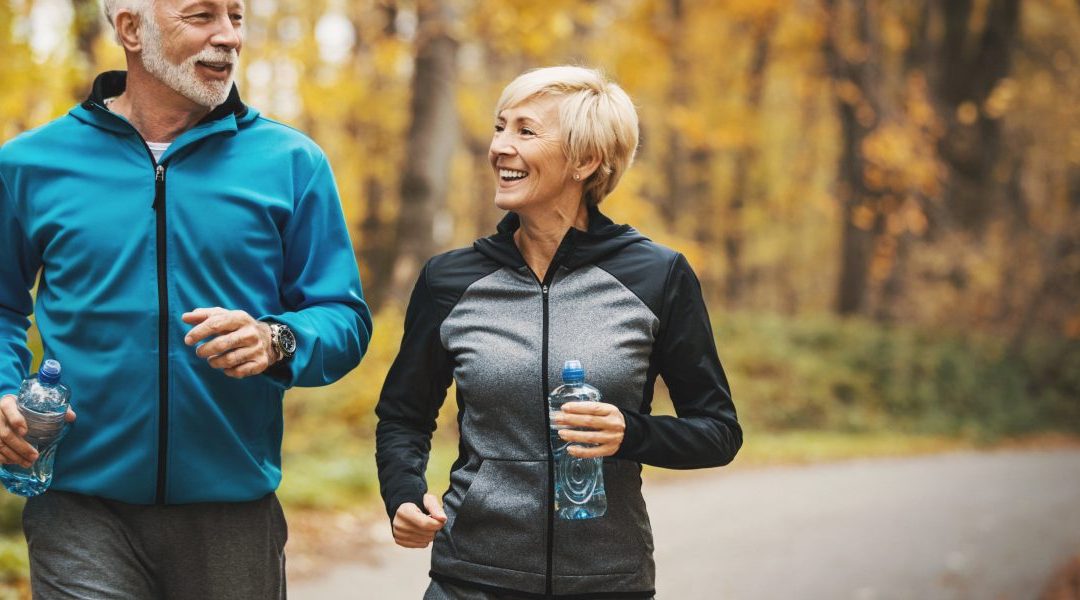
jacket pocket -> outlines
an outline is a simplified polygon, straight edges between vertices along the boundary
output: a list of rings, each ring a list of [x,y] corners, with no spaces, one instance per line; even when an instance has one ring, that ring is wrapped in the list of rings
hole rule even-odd
[[[597,518],[574,520],[555,519],[554,574],[560,576],[607,575],[637,573],[642,574],[651,573],[653,568],[653,543],[650,524],[641,492],[641,478],[636,462],[607,459],[604,463],[604,478],[607,507],[606,514]]]
[[[547,471],[546,461],[509,461],[486,459],[474,477],[446,534],[457,558],[463,561],[522,572],[541,573],[546,569]]]

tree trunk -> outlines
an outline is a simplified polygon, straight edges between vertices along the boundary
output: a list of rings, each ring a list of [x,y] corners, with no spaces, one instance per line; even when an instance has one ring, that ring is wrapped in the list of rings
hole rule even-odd
[[[942,42],[936,46],[931,79],[935,98],[948,131],[940,139],[939,152],[949,168],[945,205],[960,225],[967,228],[978,228],[1000,206],[1002,189],[1006,187],[997,172],[1005,150],[1000,119],[985,112],[985,103],[997,85],[1010,71],[1012,54],[1019,38],[1020,0],[991,0],[986,10],[985,28],[977,40],[970,39],[970,23],[977,3],[972,0],[953,0],[934,4],[940,10],[944,29]]]
[[[668,122],[666,126],[668,152],[662,165],[666,187],[664,194],[659,200],[658,205],[666,226],[671,230],[675,230],[680,209],[687,195],[687,184],[685,174],[688,152],[683,136],[676,123]],[[673,75],[667,91],[667,100],[668,114],[676,114],[677,110],[687,104],[689,95],[686,80],[679,75],[689,72],[690,65],[683,50],[685,23],[685,9],[683,0],[668,0],[669,16],[668,27],[671,67]]]
[[[95,49],[95,43],[101,33],[102,16],[99,0],[71,0],[73,12],[73,31],[75,38],[75,44],[79,57],[84,63],[82,71],[92,78],[98,71],[98,59]],[[91,80],[87,80],[84,85],[85,89],[76,90],[76,98],[82,98],[86,96]]]
[[[391,296],[405,302],[421,265],[437,250],[434,235],[435,218],[445,217],[451,161],[458,139],[454,85],[456,78],[456,54],[458,43],[449,33],[453,18],[446,3],[440,0],[421,0],[418,4],[418,28],[415,42],[416,54],[412,85],[411,120],[407,138],[407,149],[402,170],[400,214],[397,225],[397,254],[391,276]]]
[[[746,106],[751,117],[749,126],[757,128],[759,135],[752,136],[752,141],[738,150],[734,163],[734,179],[731,199],[724,225],[723,245],[727,264],[727,275],[724,287],[724,295],[727,306],[737,307],[743,283],[742,247],[744,239],[742,212],[751,188],[751,173],[758,161],[759,149],[761,142],[759,117],[764,87],[764,75],[769,58],[770,38],[776,21],[771,17],[767,22],[755,28],[754,37],[754,51],[747,74]]]
[[[866,167],[861,146],[881,114],[881,102],[876,98],[880,87],[875,78],[874,52],[864,51],[862,57],[852,58],[841,53],[838,37],[841,31],[838,0],[829,0],[826,4],[830,14],[830,30],[824,39],[824,53],[836,93],[838,115],[840,120],[842,145],[838,170],[838,196],[843,224],[841,230],[841,267],[837,290],[836,311],[842,315],[865,313],[868,305],[869,272],[875,244],[876,232],[882,229],[884,220],[878,208],[879,198],[866,184],[864,177]],[[854,43],[863,48],[871,46],[872,27],[867,2],[859,2],[851,33],[855,36]]]

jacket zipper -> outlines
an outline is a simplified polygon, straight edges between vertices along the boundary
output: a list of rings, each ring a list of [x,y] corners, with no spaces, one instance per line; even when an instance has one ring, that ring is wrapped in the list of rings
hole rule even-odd
[[[156,220],[157,289],[158,297],[158,343],[159,358],[158,362],[159,388],[158,450],[155,503],[161,505],[166,503],[166,490],[169,406],[168,391],[168,317],[169,313],[166,254],[166,170],[164,165],[155,164],[155,196],[153,204]]]
[[[547,497],[547,524],[545,597],[552,597],[553,591],[554,507],[554,495],[555,473],[554,455],[549,439],[547,445],[548,476]],[[547,396],[549,392],[548,364],[549,360],[549,295],[550,281],[541,283],[542,299],[542,372],[543,397],[541,404],[544,416],[546,437],[550,437],[550,416],[547,404]],[[553,264],[549,268],[549,273],[554,273]]]
[[[158,449],[155,494],[155,504],[162,505],[166,503],[167,462],[169,409],[168,386],[168,315],[169,315],[166,254],[166,166],[158,162],[146,141],[134,126],[125,120],[142,142],[155,173],[155,191],[152,208],[155,212],[156,230],[155,234],[158,306],[158,349],[159,353],[158,368],[159,388]],[[95,103],[95,107],[107,113],[112,113],[103,103]]]

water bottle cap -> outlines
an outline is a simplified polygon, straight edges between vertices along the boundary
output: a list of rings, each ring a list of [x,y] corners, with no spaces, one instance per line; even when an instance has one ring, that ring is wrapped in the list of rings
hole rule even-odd
[[[562,378],[564,382],[579,382],[584,381],[585,371],[580,361],[576,360],[567,360],[564,364],[562,372]]]
[[[61,366],[59,362],[53,359],[46,359],[40,367],[38,378],[40,383],[49,384],[55,384],[60,380],[61,370]]]

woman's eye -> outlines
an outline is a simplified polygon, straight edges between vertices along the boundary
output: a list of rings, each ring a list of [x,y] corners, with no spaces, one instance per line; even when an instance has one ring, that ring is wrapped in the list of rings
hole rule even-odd
[[[495,132],[501,132],[504,130],[504,126],[500,124],[496,124],[494,127]]]
[[[230,16],[234,22],[239,23],[243,21],[243,15],[238,14],[234,14]]]
[[[535,135],[535,132],[529,128],[522,128],[520,131],[522,135],[525,135],[530,136]]]

